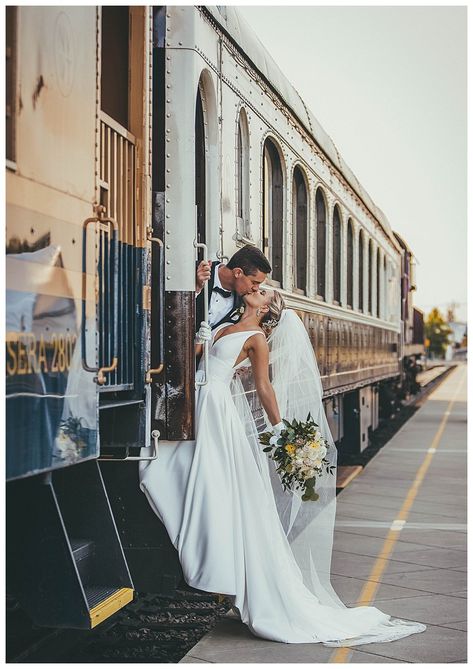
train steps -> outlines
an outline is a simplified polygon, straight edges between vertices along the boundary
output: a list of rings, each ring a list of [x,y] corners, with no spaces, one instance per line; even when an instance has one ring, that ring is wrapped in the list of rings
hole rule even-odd
[[[34,623],[41,626],[83,629],[92,629],[131,601],[134,590],[98,465],[95,460],[44,475],[9,483],[7,490],[8,539],[7,544],[7,593],[15,596]]]

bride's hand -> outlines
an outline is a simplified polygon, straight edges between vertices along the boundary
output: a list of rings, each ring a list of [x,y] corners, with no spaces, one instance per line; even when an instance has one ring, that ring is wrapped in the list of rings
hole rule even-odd
[[[210,341],[212,334],[211,328],[208,322],[202,321],[199,329],[195,337],[195,344],[202,344],[206,342]]]
[[[283,421],[281,421],[275,425],[272,426],[272,430],[275,436],[279,437],[284,429],[286,429],[286,427]]]

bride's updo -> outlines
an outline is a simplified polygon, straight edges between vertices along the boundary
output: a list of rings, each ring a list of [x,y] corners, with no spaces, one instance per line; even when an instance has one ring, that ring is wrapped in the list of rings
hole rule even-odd
[[[282,295],[276,290],[274,290],[272,299],[268,306],[269,306],[269,310],[263,317],[260,324],[266,335],[268,337],[274,327],[276,327],[280,319],[285,306],[285,304]]]

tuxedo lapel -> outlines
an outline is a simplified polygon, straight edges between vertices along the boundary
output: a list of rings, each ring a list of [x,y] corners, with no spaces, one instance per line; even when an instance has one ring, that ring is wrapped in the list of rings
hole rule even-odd
[[[224,322],[238,322],[240,315],[238,311],[243,303],[242,297],[232,290],[233,298],[233,304],[229,311],[216,324],[212,325],[212,330]],[[203,289],[196,299],[196,331],[200,327],[200,323],[204,318],[204,292]],[[215,282],[215,273],[221,261],[214,261],[211,265],[211,273],[208,285],[208,302],[209,306]]]

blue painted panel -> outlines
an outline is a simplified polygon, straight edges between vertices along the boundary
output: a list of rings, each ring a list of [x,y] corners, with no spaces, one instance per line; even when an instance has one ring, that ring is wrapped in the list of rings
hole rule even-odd
[[[84,371],[82,363],[80,330],[81,306],[80,300],[74,298],[69,279],[74,280],[64,267],[60,246],[50,245],[37,251],[7,255],[6,328],[6,414],[7,480],[72,464],[98,456],[97,421],[97,390],[93,373]],[[92,314],[86,333],[89,363],[95,361],[95,308],[88,309]]]

